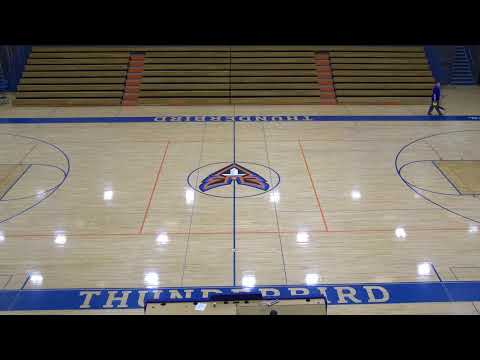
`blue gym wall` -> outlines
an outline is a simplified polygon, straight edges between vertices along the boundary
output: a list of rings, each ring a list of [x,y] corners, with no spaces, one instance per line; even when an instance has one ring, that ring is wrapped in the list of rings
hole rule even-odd
[[[5,77],[8,82],[8,91],[16,92],[16,87],[20,79],[31,50],[31,46],[14,46],[2,45],[0,48],[0,61]]]
[[[432,71],[434,77],[439,79],[442,84],[448,84],[450,81],[450,70],[449,65],[455,60],[455,46],[426,46],[425,49]],[[474,73],[474,77],[479,84],[480,66],[480,46],[465,46],[471,50],[473,61],[472,68]]]

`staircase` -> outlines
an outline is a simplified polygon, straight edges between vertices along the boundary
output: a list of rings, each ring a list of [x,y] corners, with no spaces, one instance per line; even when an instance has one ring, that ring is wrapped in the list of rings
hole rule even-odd
[[[122,101],[122,105],[128,106],[132,106],[138,105],[138,99],[140,94],[140,90],[144,72],[144,63],[145,53],[136,53],[130,55],[123,97]]]
[[[450,67],[450,76],[451,78],[450,83],[454,85],[475,85],[475,80],[473,74],[471,62],[468,51],[465,47],[461,46],[457,46],[455,52],[455,57],[453,62]]]
[[[3,71],[1,64],[0,65],[0,92],[3,92],[7,90],[8,84],[4,74]]]
[[[333,80],[332,71],[328,52],[321,52],[316,54],[315,59],[317,74],[317,79],[320,91],[320,95],[319,104],[327,105],[328,104],[333,105],[337,104],[334,85]]]

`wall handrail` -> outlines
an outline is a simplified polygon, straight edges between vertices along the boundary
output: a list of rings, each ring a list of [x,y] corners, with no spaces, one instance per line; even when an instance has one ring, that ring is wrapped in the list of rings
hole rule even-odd
[[[475,80],[478,81],[479,73],[480,70],[478,65],[473,55],[472,56],[471,48],[469,47],[465,47],[467,58],[470,64],[471,69]]]

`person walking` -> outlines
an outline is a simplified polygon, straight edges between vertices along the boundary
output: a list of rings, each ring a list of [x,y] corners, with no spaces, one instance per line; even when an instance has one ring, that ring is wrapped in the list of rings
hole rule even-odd
[[[431,103],[430,107],[428,111],[428,115],[432,115],[433,108],[434,109],[435,109],[439,115],[443,115],[443,113],[439,110],[446,110],[441,106],[440,105],[441,94],[440,87],[440,83],[441,82],[437,81],[434,86],[432,92]]]

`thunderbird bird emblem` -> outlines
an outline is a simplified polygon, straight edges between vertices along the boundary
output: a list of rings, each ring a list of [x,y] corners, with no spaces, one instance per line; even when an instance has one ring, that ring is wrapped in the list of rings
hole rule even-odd
[[[240,185],[252,187],[264,191],[268,190],[270,186],[263,177],[248,169],[235,163],[233,163],[207,176],[200,184],[199,188],[203,193],[214,188],[230,185],[234,180]]]

